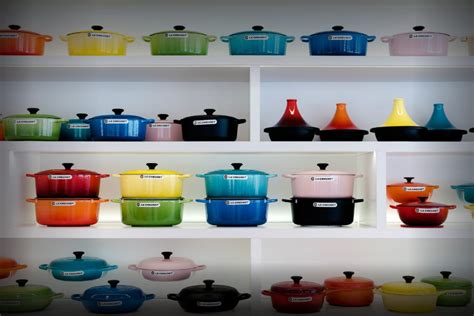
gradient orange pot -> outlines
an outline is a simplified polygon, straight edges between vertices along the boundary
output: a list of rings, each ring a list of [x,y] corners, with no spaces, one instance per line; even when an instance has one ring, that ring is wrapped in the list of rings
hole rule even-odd
[[[24,269],[28,266],[23,264],[18,264],[15,260],[8,258],[0,257],[0,279],[4,279],[13,276],[16,272],[17,270]]]
[[[9,30],[0,30],[0,55],[34,55],[38,56],[44,54],[44,50],[45,42],[51,42],[53,38],[48,35],[44,35],[28,31],[20,30],[21,27],[18,25],[9,25]]]

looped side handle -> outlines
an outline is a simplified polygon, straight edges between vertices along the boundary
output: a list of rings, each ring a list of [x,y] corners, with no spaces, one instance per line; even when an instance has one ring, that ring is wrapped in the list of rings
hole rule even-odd
[[[168,299],[176,301],[179,301],[179,295],[177,294],[171,293],[173,294],[168,294],[167,297]]]

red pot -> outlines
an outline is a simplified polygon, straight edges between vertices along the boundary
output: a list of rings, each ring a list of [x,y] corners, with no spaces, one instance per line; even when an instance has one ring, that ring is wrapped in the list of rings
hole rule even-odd
[[[35,178],[36,184],[36,192],[38,198],[95,198],[99,196],[100,182],[102,178],[110,177],[108,174],[99,174],[93,171],[76,169],[72,170],[73,163],[63,163],[64,169],[56,169],[43,171],[35,174],[28,174],[25,176]]]
[[[319,284],[313,282],[301,281],[302,277],[300,276],[291,276],[292,281],[280,282],[272,285],[270,290],[261,291],[263,295],[271,297],[273,308],[279,312],[286,313],[312,313],[319,312],[324,302],[324,288]]]
[[[399,216],[402,222],[408,226],[425,226],[429,227],[435,226],[439,226],[444,223],[447,218],[448,214],[448,210],[457,208],[455,205],[448,205],[431,202],[426,202],[427,198],[425,197],[420,197],[418,202],[412,202],[395,205],[390,205],[391,208],[398,210]]]
[[[350,271],[343,271],[344,277],[334,277],[325,280],[324,285],[326,292],[326,300],[329,304],[337,306],[354,307],[368,306],[373,302],[374,296],[373,290],[375,286],[373,281],[369,279],[360,277],[353,277],[354,272]]]
[[[45,42],[51,42],[53,38],[48,35],[43,35],[36,33],[28,31],[24,31],[20,30],[21,27],[17,25],[10,25],[8,30],[0,30],[0,55],[44,55],[44,46]]]

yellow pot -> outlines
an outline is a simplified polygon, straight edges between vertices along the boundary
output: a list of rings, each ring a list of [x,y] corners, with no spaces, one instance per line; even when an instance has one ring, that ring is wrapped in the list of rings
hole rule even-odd
[[[474,219],[474,204],[470,204],[472,205],[465,205],[464,207],[469,210],[471,211],[472,218]]]
[[[395,98],[397,99],[394,99],[392,111],[390,115],[383,125],[381,126],[418,126],[418,124],[414,122],[408,114],[405,107],[404,103],[404,99],[399,98]]]
[[[149,170],[132,170],[113,176],[120,177],[122,197],[127,198],[163,198],[161,199],[179,198],[182,196],[183,186],[183,180],[192,176],[188,174],[183,174],[170,170],[155,170],[157,163],[148,163]]]
[[[134,37],[128,36],[118,33],[107,31],[102,31],[103,27],[98,25],[93,25],[91,30],[75,32],[60,36],[60,40],[67,42],[68,46],[68,51],[70,56],[122,56],[126,55],[127,44],[134,41]]]

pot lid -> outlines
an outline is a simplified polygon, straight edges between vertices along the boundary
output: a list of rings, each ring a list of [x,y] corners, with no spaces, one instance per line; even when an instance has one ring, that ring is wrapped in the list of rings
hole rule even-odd
[[[216,115],[214,114],[216,110],[215,109],[207,108],[208,109],[204,109],[205,115],[196,115],[187,117],[183,119],[190,119],[195,120],[204,119],[202,120],[209,119],[227,118],[229,119],[236,119],[235,117],[224,115]]]
[[[292,173],[292,175],[350,175],[352,176],[356,174],[354,173],[339,171],[327,171],[326,168],[330,165],[327,163],[318,163],[317,165],[319,168],[319,170],[303,171],[295,173]]]
[[[154,174],[159,175],[157,174],[164,175],[181,175],[183,174],[173,170],[162,170],[154,169],[159,165],[156,163],[146,163],[146,166],[150,169],[146,170],[145,169],[139,170],[132,170],[121,173],[119,174],[122,175],[143,175]]]
[[[83,121],[87,118],[88,114],[86,113],[78,113],[76,114],[77,118],[75,118],[68,120],[69,123],[73,123],[75,122],[82,123],[86,123]]]
[[[437,188],[440,186],[422,183],[414,182],[412,181],[416,178],[414,177],[404,177],[404,178],[406,181],[402,183],[398,183],[388,184],[387,187],[432,187]]]
[[[367,36],[366,34],[358,32],[346,30],[344,30],[344,27],[339,25],[335,25],[337,26],[333,26],[331,31],[328,31],[318,32],[311,35],[310,36],[322,35],[329,34],[356,34],[360,35]]]
[[[75,34],[86,33],[100,33],[117,35],[122,36],[126,36],[124,35],[116,32],[108,31],[103,30],[103,26],[99,25],[92,25],[90,30],[85,30],[69,33],[68,32],[67,36]]]
[[[262,171],[249,169],[242,169],[240,168],[244,165],[241,163],[231,163],[232,168],[234,169],[223,169],[212,171],[205,174],[208,175],[268,175],[268,173]]]
[[[96,286],[90,288],[86,290],[82,296],[83,299],[92,299],[98,300],[103,299],[107,296],[109,300],[118,299],[122,296],[124,298],[133,299],[138,299],[143,298],[144,292],[139,288],[134,286],[126,285],[117,285],[121,282],[118,280],[109,280],[108,285]]]
[[[395,36],[400,35],[409,35],[415,34],[421,32],[424,34],[436,34],[445,35],[449,36],[450,35],[446,33],[434,32],[424,31],[425,27],[425,26],[418,25],[411,28],[416,32],[408,32],[396,34]]]
[[[474,183],[468,183],[460,185],[456,185],[450,186],[454,189],[473,189],[474,187]]]
[[[386,283],[381,286],[381,291],[386,294],[409,295],[424,295],[437,294],[436,288],[432,285],[427,283],[417,282],[412,281],[416,278],[412,276],[403,276],[404,282],[394,282]]]
[[[352,121],[349,116],[347,112],[346,105],[345,103],[339,103],[337,104],[336,105],[336,110],[334,115],[332,119],[329,123],[323,130],[343,130],[347,129],[352,130],[357,130],[358,128]]]
[[[0,257],[0,270],[8,270],[9,268],[13,268],[19,265],[18,264],[14,259],[4,257]]]
[[[9,29],[0,30],[0,33],[23,33],[35,35],[41,35],[41,34],[34,32],[25,30],[21,30],[21,26],[19,25],[9,25],[8,27]]]
[[[439,289],[446,289],[467,288],[472,288],[472,281],[462,278],[455,277],[451,277],[452,272],[448,271],[440,271],[441,276],[435,276],[424,278],[423,277],[422,282],[428,283],[433,285]]]
[[[175,25],[173,28],[173,30],[169,30],[153,33],[149,36],[166,33],[180,33],[197,34],[207,36],[207,34],[200,32],[186,30],[186,27],[182,25]]]
[[[16,280],[17,285],[9,285],[0,287],[0,297],[3,299],[33,299],[44,298],[44,299],[53,297],[55,294],[49,287],[40,285],[32,284],[27,284],[29,280],[23,279]]]
[[[34,175],[99,175],[99,173],[93,171],[82,169],[73,169],[71,168],[75,165],[72,163],[62,163],[64,169],[52,169],[39,172]]]
[[[413,202],[404,203],[396,205],[396,208],[408,207],[412,207],[419,208],[417,207],[428,208],[447,208],[452,209],[456,208],[456,205],[447,205],[439,203],[433,202],[429,202],[427,201],[428,197],[418,197],[419,201]]]
[[[309,125],[303,118],[300,113],[298,108],[296,99],[287,99],[287,103],[285,111],[280,119],[273,127],[309,127],[316,128]]]
[[[36,114],[38,113],[40,109],[38,108],[27,108],[27,112],[28,110],[29,114],[19,114],[6,117],[5,118],[5,119],[10,118],[18,118],[16,119],[26,118],[31,119],[36,118],[55,119],[59,119],[61,118],[53,115],[45,114]]]
[[[260,25],[255,25],[253,26],[252,26],[251,30],[238,32],[236,33],[231,34],[230,36],[241,35],[246,34],[250,35],[263,34],[271,34],[284,36],[286,37],[287,35],[277,32],[264,30],[264,27]]]
[[[448,119],[444,109],[444,104],[440,103],[438,103],[433,105],[433,111],[431,116],[425,126],[429,129],[456,129],[456,128]]]
[[[145,120],[145,118],[139,116],[131,115],[123,115],[124,109],[119,108],[115,108],[111,111],[115,114],[102,115],[93,117],[91,120],[98,119],[132,119]]]
[[[343,271],[344,276],[336,277],[329,278],[324,281],[324,288],[343,288],[348,289],[346,288],[355,289],[370,289],[374,288],[374,283],[371,279],[360,277],[354,277],[354,272],[350,271]]]
[[[166,271],[183,270],[192,269],[198,266],[192,260],[187,258],[181,257],[176,257],[171,255],[174,253],[167,251],[161,253],[163,257],[154,257],[143,260],[137,265],[137,269],[148,270],[155,270]]]
[[[183,296],[193,294],[193,295],[198,294],[215,294],[222,295],[227,297],[240,295],[236,288],[230,286],[224,285],[216,285],[214,280],[203,280],[204,285],[196,285],[183,288],[180,292],[179,296]]]
[[[404,99],[400,98],[396,98],[393,102],[392,112],[382,126],[382,127],[386,127],[409,126],[418,126],[418,124],[414,122],[408,114],[405,107]]]
[[[271,287],[272,292],[290,295],[291,294],[308,294],[312,295],[323,291],[323,286],[317,283],[308,281],[302,281],[302,276],[291,276],[292,281],[285,281],[273,284]]]
[[[81,270],[85,270],[102,269],[108,267],[108,265],[106,261],[102,259],[95,257],[90,257],[84,256],[85,252],[81,251],[73,251],[74,257],[68,257],[56,259],[52,261],[49,265],[49,269],[53,270],[72,271]]]

